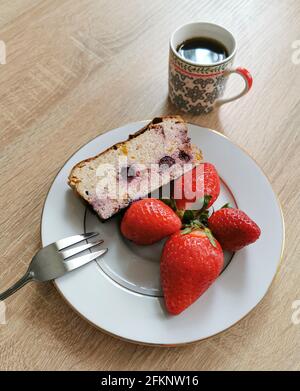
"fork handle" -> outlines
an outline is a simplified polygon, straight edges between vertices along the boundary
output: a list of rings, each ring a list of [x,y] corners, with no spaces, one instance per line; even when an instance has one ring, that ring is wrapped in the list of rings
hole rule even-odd
[[[25,275],[13,285],[5,291],[2,293],[0,293],[0,301],[4,300],[8,297],[14,293],[22,287],[29,282],[33,280],[33,273],[29,271],[27,271]]]

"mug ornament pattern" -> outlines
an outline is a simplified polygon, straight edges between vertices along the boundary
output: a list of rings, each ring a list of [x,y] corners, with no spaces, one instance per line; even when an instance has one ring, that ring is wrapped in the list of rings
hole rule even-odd
[[[192,113],[193,114],[204,114],[209,113],[213,109],[215,101],[223,95],[227,79],[226,71],[231,69],[233,63],[233,59],[220,65],[212,66],[202,66],[189,64],[182,61],[170,50],[169,61],[169,95],[172,103],[174,104],[183,111]]]

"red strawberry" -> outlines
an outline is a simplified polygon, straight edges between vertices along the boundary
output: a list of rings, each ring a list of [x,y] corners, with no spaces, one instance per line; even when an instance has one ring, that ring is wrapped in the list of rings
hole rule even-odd
[[[218,197],[220,192],[220,180],[217,172],[214,166],[210,163],[202,163],[191,171],[176,180],[174,186],[174,197],[176,200],[176,204],[178,209],[185,209],[188,202],[195,202],[196,200],[204,198],[204,196],[211,196],[207,207],[210,207],[215,201]]]
[[[213,234],[218,240],[224,250],[236,251],[254,242],[259,238],[261,231],[257,224],[245,213],[239,209],[229,208],[222,208],[212,214],[208,220],[208,224]]]
[[[146,245],[156,242],[172,234],[181,228],[181,221],[180,219],[171,208],[158,199],[148,198],[149,199],[144,199],[134,202],[126,211],[121,223],[121,232],[127,239],[131,240],[137,244]]]
[[[165,302],[168,312],[175,315],[180,313],[194,302],[204,293],[220,274],[223,266],[223,253],[221,247],[217,241],[212,238],[209,229],[203,230],[197,229],[185,234],[181,231],[172,235],[165,244],[162,255],[160,269],[162,286],[164,294]]]

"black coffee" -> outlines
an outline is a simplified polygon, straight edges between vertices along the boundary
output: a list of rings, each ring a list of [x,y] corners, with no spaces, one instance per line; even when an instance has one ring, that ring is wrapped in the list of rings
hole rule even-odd
[[[178,44],[177,51],[180,56],[187,60],[193,61],[193,62],[201,64],[212,64],[223,60],[227,58],[228,54],[227,50],[224,45],[220,42],[216,40],[210,38],[202,37],[197,37],[185,41],[179,45]]]

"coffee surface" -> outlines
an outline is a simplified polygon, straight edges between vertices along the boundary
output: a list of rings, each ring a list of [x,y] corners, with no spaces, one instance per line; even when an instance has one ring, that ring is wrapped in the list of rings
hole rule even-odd
[[[220,42],[216,40],[210,38],[202,37],[196,37],[183,42],[177,47],[177,51],[182,58],[200,64],[213,64],[223,60],[227,58],[228,54],[227,50],[224,45]]]

